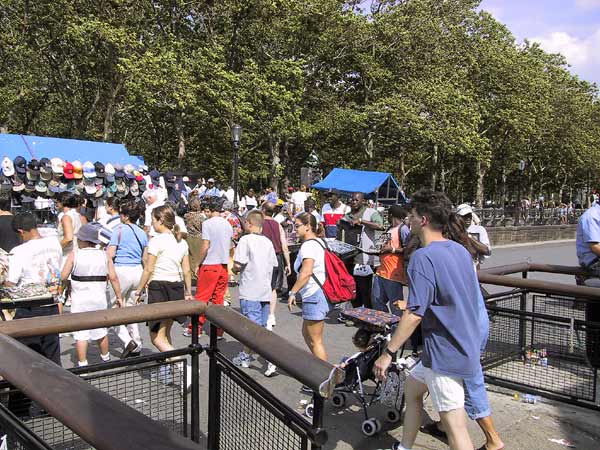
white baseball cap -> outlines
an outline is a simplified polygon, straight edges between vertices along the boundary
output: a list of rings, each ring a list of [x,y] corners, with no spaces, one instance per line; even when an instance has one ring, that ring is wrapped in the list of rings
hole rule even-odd
[[[64,166],[64,162],[62,159],[55,157],[50,160],[52,168],[53,173],[62,175],[63,174]]]
[[[1,167],[2,165],[2,172],[4,176],[10,177],[14,175],[15,171],[13,162],[9,157],[5,156],[2,160]]]
[[[457,208],[456,213],[461,216],[465,216],[469,214],[473,214],[473,210],[471,206],[468,204],[465,203],[460,205]]]

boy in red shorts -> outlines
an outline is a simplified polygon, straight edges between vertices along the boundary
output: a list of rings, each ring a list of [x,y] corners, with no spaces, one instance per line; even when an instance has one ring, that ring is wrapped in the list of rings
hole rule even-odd
[[[207,303],[222,305],[228,285],[228,271],[227,266],[232,242],[233,230],[228,221],[221,216],[224,200],[220,198],[215,198],[210,200],[208,207],[210,212],[208,219],[202,223],[202,241],[199,256],[199,265],[197,275],[197,288],[195,299]],[[203,314],[199,319],[201,329],[207,319]],[[218,329],[218,336],[222,336],[224,330]]]

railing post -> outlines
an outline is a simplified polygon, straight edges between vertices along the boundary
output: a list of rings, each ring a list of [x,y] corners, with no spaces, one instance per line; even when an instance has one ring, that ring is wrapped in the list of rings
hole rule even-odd
[[[218,351],[217,344],[217,327],[211,323],[210,326],[210,342],[207,352],[209,356],[209,394],[208,425],[208,450],[219,450],[220,418],[220,397],[221,393],[220,378],[220,370],[217,364],[215,353]]]
[[[526,332],[527,322],[524,314],[520,314],[519,321],[519,343],[521,351],[524,351],[526,347]],[[522,313],[527,311],[527,292],[526,290],[520,294],[520,312]],[[522,278],[526,279],[528,275],[528,271],[522,271]],[[533,329],[533,322],[532,327]]]
[[[323,425],[324,400],[316,391],[313,395],[313,428],[317,430],[322,429]],[[311,450],[320,450],[322,446],[311,442]]]
[[[198,315],[193,315],[191,318],[191,322],[192,332],[190,350],[191,348],[191,403],[191,437],[194,442],[199,443],[200,441],[200,420],[199,409],[200,405],[199,372],[199,355],[202,351],[202,348],[199,344],[199,328]]]

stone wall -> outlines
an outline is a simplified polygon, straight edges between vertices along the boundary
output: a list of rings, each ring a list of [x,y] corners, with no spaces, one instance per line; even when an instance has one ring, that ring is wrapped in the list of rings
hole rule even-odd
[[[509,226],[503,227],[491,227],[487,229],[492,246],[516,244],[521,243],[529,243],[570,239],[575,239],[577,225],[550,225],[546,226],[529,226],[513,227]]]

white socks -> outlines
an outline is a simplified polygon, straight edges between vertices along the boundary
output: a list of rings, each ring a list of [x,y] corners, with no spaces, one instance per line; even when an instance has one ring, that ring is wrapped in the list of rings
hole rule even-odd
[[[104,355],[102,353],[100,356],[103,362],[107,362],[110,361],[111,357],[110,358],[110,353],[108,353]]]
[[[78,367],[83,367],[88,366],[88,361],[86,360],[84,361],[79,361],[78,363]]]

